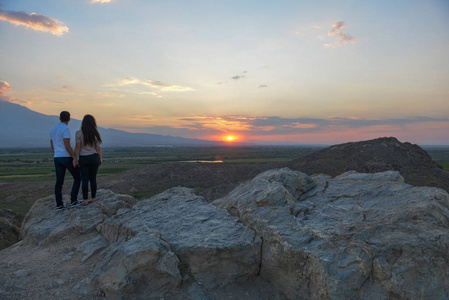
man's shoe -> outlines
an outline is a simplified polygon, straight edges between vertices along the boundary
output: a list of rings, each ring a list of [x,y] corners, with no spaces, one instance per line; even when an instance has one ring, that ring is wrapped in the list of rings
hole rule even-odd
[[[68,207],[64,204],[60,206],[58,206],[56,207],[56,211],[60,211],[70,208]]]
[[[70,203],[70,206],[71,208],[79,206],[83,203],[78,200],[73,201],[75,202]]]

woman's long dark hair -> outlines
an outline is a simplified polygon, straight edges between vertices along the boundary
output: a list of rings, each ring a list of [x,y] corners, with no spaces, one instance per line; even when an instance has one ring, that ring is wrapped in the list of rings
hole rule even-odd
[[[96,122],[94,117],[88,114],[84,116],[84,117],[81,124],[81,128],[83,135],[83,144],[85,145],[89,145],[96,146],[97,143],[102,143],[101,135],[100,134],[97,128]]]

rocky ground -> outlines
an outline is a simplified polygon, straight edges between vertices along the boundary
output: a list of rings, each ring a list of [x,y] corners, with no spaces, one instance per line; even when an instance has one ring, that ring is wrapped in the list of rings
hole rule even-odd
[[[99,191],[97,202],[91,205],[55,212],[53,196],[37,200],[25,219],[21,231],[24,240],[0,252],[0,299],[11,299],[195,299],[447,299],[449,295],[449,281],[446,276],[449,271],[449,194],[441,189],[404,184],[400,173],[392,171],[372,174],[348,172],[333,178],[327,175],[310,176],[284,168],[267,171],[241,185],[224,197],[209,203],[191,189],[180,187],[171,189],[147,200],[137,202],[135,198],[105,190]]]
[[[97,202],[86,207],[82,206],[58,212],[53,209],[53,197],[49,197],[38,200],[30,213],[25,220],[25,225],[22,233],[26,239],[0,252],[0,299],[93,299],[118,298],[117,293],[113,292],[116,288],[102,290],[93,288],[88,284],[99,277],[98,272],[102,273],[100,266],[109,261],[111,254],[104,249],[108,247],[110,242],[98,235],[97,229],[107,215],[114,216],[120,208],[130,207],[137,200],[125,195],[118,195],[106,190],[100,190]],[[206,297],[203,285],[199,284],[188,278],[189,274],[184,274],[173,290],[156,292],[149,294],[142,291],[123,297],[128,299],[261,299],[286,300],[284,295],[267,281],[260,277],[250,278],[243,282],[229,282],[226,286],[208,291]],[[113,268],[109,275],[114,276],[120,273]],[[146,246],[143,240],[142,249]],[[173,230],[174,234],[181,231]],[[106,278],[106,285],[110,277]],[[64,201],[69,201],[67,196]],[[172,218],[175,223],[177,218]]]

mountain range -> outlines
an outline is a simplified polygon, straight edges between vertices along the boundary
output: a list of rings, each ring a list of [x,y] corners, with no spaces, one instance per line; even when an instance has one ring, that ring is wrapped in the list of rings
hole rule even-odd
[[[59,122],[59,116],[42,114],[31,110],[21,105],[4,101],[0,101],[0,147],[44,147],[50,145],[50,138],[49,133],[51,128]],[[103,146],[111,147],[146,146],[200,146],[215,145],[218,143],[204,140],[160,135],[143,133],[134,133],[113,129],[109,129],[98,127],[103,139]],[[69,123],[69,127],[71,131],[73,145],[75,132],[80,128],[81,120],[72,119]]]

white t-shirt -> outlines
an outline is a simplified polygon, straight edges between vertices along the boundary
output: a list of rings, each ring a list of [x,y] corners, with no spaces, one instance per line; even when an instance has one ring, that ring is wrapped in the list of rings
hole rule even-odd
[[[71,137],[70,131],[68,126],[64,123],[62,123],[62,122],[52,128],[50,132],[50,139],[52,140],[54,149],[54,157],[71,157],[71,156],[66,149],[64,143],[64,139],[66,138],[70,139]]]

